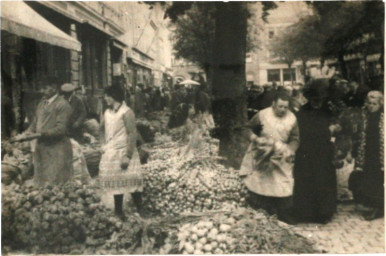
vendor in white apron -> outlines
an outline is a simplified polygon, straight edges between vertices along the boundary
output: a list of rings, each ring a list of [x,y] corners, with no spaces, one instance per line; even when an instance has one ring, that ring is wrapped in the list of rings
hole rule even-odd
[[[280,93],[275,96],[272,106],[262,110],[258,113],[249,121],[248,125],[252,130],[256,131],[258,126],[262,126],[261,134],[251,133],[250,139],[251,143],[242,162],[240,171],[240,175],[245,176],[244,182],[250,193],[250,203],[259,208],[265,209],[272,214],[276,213],[280,219],[286,222],[293,222],[289,210],[292,206],[292,198],[294,182],[293,173],[293,158],[299,144],[299,132],[296,117],[289,109],[290,97],[284,93]]]
[[[105,89],[105,101],[108,107],[104,114],[102,125],[104,125],[104,144],[102,147],[103,152],[99,168],[99,182],[102,192],[101,200],[108,208],[114,208],[117,214],[123,216],[123,208],[127,203],[130,193],[139,212],[141,208],[141,193],[143,189],[143,181],[140,167],[140,161],[136,146],[136,129],[134,113],[124,102],[124,93],[121,87],[114,85]]]

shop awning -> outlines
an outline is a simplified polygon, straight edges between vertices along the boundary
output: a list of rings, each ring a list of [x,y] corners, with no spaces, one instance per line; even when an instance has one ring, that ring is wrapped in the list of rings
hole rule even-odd
[[[61,47],[72,50],[81,51],[81,43],[64,32],[59,29],[41,16],[25,3],[21,1],[15,1],[9,2],[1,1],[1,30],[3,30],[18,36],[29,38],[42,42]]]

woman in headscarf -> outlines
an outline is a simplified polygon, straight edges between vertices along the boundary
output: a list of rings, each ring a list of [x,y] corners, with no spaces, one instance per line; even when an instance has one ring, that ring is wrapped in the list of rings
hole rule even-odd
[[[370,210],[363,215],[366,220],[371,220],[383,217],[384,215],[384,141],[383,94],[378,91],[370,91],[367,96],[365,105],[362,114],[361,122],[359,126],[359,141],[355,166],[355,170],[350,177],[349,184],[354,196],[355,201],[364,205],[365,206],[370,207]]]
[[[334,148],[331,140],[332,134],[339,128],[331,124],[332,115],[326,105],[329,83],[328,79],[317,79],[310,82],[305,88],[304,95],[307,99],[308,103],[302,106],[297,114],[300,137],[300,144],[295,156],[294,175],[294,216],[300,222],[306,222],[327,223],[333,215],[336,210],[337,192],[337,181],[335,169],[333,164]]]
[[[99,168],[99,180],[102,192],[102,201],[108,208],[115,208],[116,214],[123,216],[123,209],[130,192],[139,213],[141,209],[141,194],[143,187],[143,182],[140,167],[140,161],[136,146],[136,138],[137,138],[134,112],[124,103],[124,94],[123,90],[120,86],[114,85],[105,89],[105,94],[104,98],[108,108],[105,112],[102,124],[104,128],[104,139],[103,152]]]

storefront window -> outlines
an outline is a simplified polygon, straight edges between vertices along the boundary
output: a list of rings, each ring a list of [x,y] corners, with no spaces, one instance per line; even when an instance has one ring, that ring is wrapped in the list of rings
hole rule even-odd
[[[268,83],[269,82],[280,82],[280,69],[271,69],[267,70]]]
[[[291,68],[293,69],[284,69],[283,72],[283,80],[286,81],[295,81],[296,79],[296,74],[295,69]],[[291,72],[292,74],[292,80],[291,77]]]

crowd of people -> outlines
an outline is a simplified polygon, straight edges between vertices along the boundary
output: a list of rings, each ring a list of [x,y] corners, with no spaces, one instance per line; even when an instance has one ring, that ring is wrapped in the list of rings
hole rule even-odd
[[[367,211],[362,215],[367,221],[383,217],[384,211],[383,130],[383,94],[379,91],[365,92],[355,81],[349,82],[337,77],[327,79],[314,79],[302,88],[298,85],[291,87],[273,87],[273,88],[254,86],[250,89],[248,105],[251,118],[248,124],[253,132],[258,126],[262,127],[260,134],[251,132],[250,139],[251,143],[243,160],[240,174],[245,176],[245,183],[250,192],[249,201],[253,206],[266,209],[269,213],[276,213],[280,219],[288,223],[308,222],[325,223],[329,222],[337,209],[337,158],[355,157],[355,169],[350,176],[349,187],[353,193],[355,202],[367,206]]]
[[[332,219],[337,207],[337,190],[336,159],[351,156],[355,159],[355,168],[350,177],[350,186],[356,202],[369,207],[363,218],[370,220],[383,216],[384,207],[383,132],[383,92],[361,90],[357,82],[350,82],[337,78],[312,80],[304,86],[300,84],[292,86],[252,86],[248,92],[249,136],[250,143],[241,165],[240,172],[249,191],[248,202],[254,207],[266,209],[268,213],[277,214],[279,219],[288,223],[309,222],[326,223]],[[140,84],[133,90],[125,90],[123,86],[115,84],[105,89],[104,100],[105,106],[98,125],[101,131],[102,156],[99,165],[98,182],[102,192],[102,203],[115,210],[118,215],[123,216],[125,203],[130,195],[139,212],[141,211],[141,196],[143,185],[140,160],[137,148],[138,133],[136,127],[136,118],[146,118],[150,112],[169,109],[171,113],[167,124],[170,129],[184,125],[191,113],[211,113],[211,98],[204,85],[190,87],[180,84],[175,85],[172,91],[167,88],[146,88]],[[81,141],[88,112],[88,104],[77,94],[78,88],[69,83],[58,86],[51,84],[42,88],[42,99],[37,107],[34,120],[26,131],[17,137],[37,139],[33,150],[33,161],[34,169],[33,180],[35,185],[60,184],[70,180],[73,173],[73,156],[74,144],[71,139]],[[359,113],[355,118],[348,114]]]

